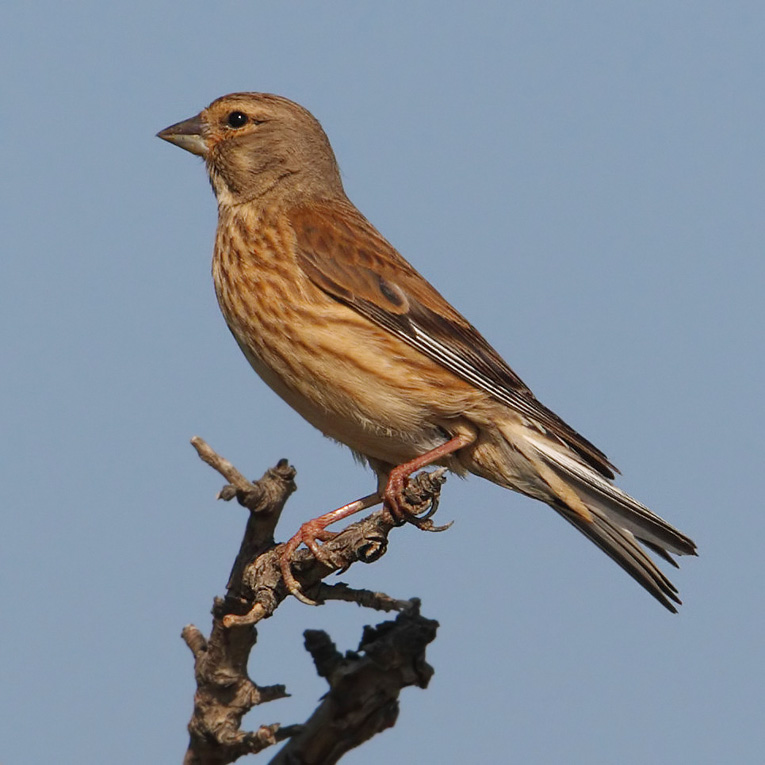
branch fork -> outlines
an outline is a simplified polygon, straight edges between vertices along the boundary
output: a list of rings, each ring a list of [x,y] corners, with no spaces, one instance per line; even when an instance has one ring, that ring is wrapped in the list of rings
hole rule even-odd
[[[272,615],[289,594],[281,575],[280,560],[284,545],[274,543],[274,531],[288,498],[295,490],[295,470],[284,458],[253,483],[197,436],[191,441],[200,458],[222,475],[227,482],[217,497],[227,501],[235,499],[250,511],[245,532],[228,580],[226,596],[214,599],[212,631],[208,639],[193,625],[186,626],[181,635],[194,656],[197,687],[189,729],[190,741],[183,765],[222,765],[289,739],[271,763],[335,763],[348,751],[396,722],[399,690],[410,685],[425,688],[434,670],[425,661],[425,647],[435,638],[437,623],[420,616],[418,599],[402,600],[379,593],[321,581],[335,570],[344,571],[357,561],[372,563],[387,551],[388,536],[397,523],[386,509],[377,510],[324,543],[327,561],[318,561],[308,549],[296,549],[290,561],[304,591],[319,604],[337,599],[386,612],[399,612],[395,619],[365,630],[358,651],[340,655],[326,632],[306,631],[306,646],[320,675],[327,680],[330,690],[305,725],[262,725],[254,733],[240,730],[242,717],[256,705],[288,696],[284,685],[258,687],[247,675],[247,663],[257,638],[256,623]],[[425,511],[416,525],[435,531],[430,519],[437,506],[444,470],[416,475],[406,489],[406,502]]]

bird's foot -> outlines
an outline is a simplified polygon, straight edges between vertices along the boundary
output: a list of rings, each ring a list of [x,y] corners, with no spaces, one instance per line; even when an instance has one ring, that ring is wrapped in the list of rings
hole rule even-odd
[[[383,495],[385,507],[399,526],[409,522],[423,531],[440,532],[449,528],[453,522],[439,526],[434,525],[431,519],[438,508],[441,488],[446,480],[446,468],[440,468],[429,473],[423,471],[411,479],[406,475],[397,473],[395,468],[391,473]]]
[[[298,531],[285,545],[280,558],[280,565],[283,581],[289,592],[302,602],[308,605],[318,605],[318,603],[304,595],[298,582],[291,571],[291,560],[294,553],[301,544],[305,544],[312,553],[317,561],[330,568],[338,568],[331,556],[319,543],[328,541],[336,536],[338,532],[331,532],[326,529],[319,519],[315,519],[302,524]]]
[[[375,493],[350,503],[303,524],[295,535],[285,544],[280,557],[280,566],[283,580],[287,590],[299,600],[308,605],[319,605],[304,595],[298,582],[292,573],[291,567],[292,557],[294,553],[301,544],[305,544],[312,553],[317,561],[330,569],[336,569],[341,567],[333,560],[331,554],[318,542],[327,542],[335,537],[338,533],[329,531],[325,528],[331,524],[377,504],[381,501],[380,495]]]

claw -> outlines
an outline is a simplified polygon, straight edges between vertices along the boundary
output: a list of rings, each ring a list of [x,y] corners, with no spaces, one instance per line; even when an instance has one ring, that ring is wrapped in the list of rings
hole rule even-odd
[[[326,526],[376,504],[380,503],[380,496],[376,493],[362,498],[305,523],[301,526],[296,534],[290,538],[284,546],[280,559],[280,567],[283,581],[287,590],[299,600],[308,605],[319,605],[304,594],[299,583],[294,576],[291,569],[292,559],[295,552],[301,544],[305,544],[314,556],[317,561],[331,569],[339,568],[337,564],[318,542],[325,542],[334,538],[338,533],[326,531]]]
[[[314,556],[316,560],[330,568],[336,568],[336,565],[329,554],[319,545],[317,540],[326,542],[338,535],[334,532],[327,531],[317,518],[302,525],[298,531],[285,545],[280,560],[280,566],[283,580],[289,592],[302,602],[308,605],[318,605],[318,603],[304,595],[299,583],[295,578],[291,570],[292,556],[301,544],[305,544]]]
[[[282,553],[280,560],[280,567],[283,581],[289,593],[293,595],[299,600],[307,605],[319,605],[305,596],[302,592],[299,584],[291,572],[291,559],[293,554],[303,540],[299,532],[287,542]]]
[[[431,518],[435,513],[439,506],[440,498],[439,489],[429,497],[424,500],[430,505],[426,508],[425,512],[421,514],[416,511],[416,509],[408,516],[407,521],[418,526]],[[412,494],[415,492],[410,492],[411,487],[407,487],[407,494]],[[408,501],[407,503],[411,508],[412,506]],[[429,474],[421,474],[426,476]],[[422,500],[419,504],[423,504]]]
[[[445,469],[441,468],[430,473],[421,472],[411,480],[405,476],[393,476],[385,490],[385,506],[399,525],[409,523],[424,531],[439,532],[448,529],[453,522],[440,526],[435,526],[430,520],[439,507],[440,489],[445,480]]]
[[[410,480],[410,475],[415,471],[445,456],[470,443],[466,436],[458,436],[413,461],[397,466],[388,474],[388,481],[382,496],[376,492],[316,518],[302,525],[298,531],[285,545],[280,558],[280,567],[283,581],[287,590],[299,600],[308,605],[319,605],[304,594],[291,569],[293,555],[301,544],[305,544],[317,560],[328,568],[335,569],[340,568],[318,542],[325,542],[337,535],[325,529],[328,525],[382,502],[397,524],[408,522],[425,531],[438,532],[448,529],[452,523],[436,527],[431,520],[438,507],[440,488],[444,481],[445,469],[441,468],[430,473],[422,472]]]
[[[454,521],[450,521],[442,525],[437,525],[433,524],[429,519],[421,524],[415,524],[420,530],[430,532],[437,533],[445,531],[449,529],[454,523]]]

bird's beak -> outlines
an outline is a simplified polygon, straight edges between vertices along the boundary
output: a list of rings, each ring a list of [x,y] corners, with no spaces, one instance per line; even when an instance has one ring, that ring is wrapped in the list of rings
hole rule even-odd
[[[156,134],[158,137],[171,143],[196,155],[204,157],[206,156],[208,149],[203,136],[203,124],[202,115],[200,113],[194,117],[170,126]]]

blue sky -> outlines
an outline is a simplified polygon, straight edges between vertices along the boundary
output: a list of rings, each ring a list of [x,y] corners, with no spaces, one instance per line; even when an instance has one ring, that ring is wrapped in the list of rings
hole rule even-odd
[[[0,261],[0,325],[2,332],[0,494],[3,510],[0,562],[3,647],[0,658],[0,758],[4,763],[179,762],[193,693],[192,660],[178,633],[188,621],[208,630],[211,599],[223,591],[245,520],[244,510],[214,501],[221,479],[198,460],[187,441],[196,433],[254,477],[285,455],[298,469],[298,486],[278,530],[283,540],[304,520],[370,491],[374,479],[273,396],[249,369],[218,315],[209,270],[216,210],[201,162],[155,139],[156,130],[194,114],[218,95],[242,89],[278,92],[312,109],[333,141],[349,195],[377,227],[484,333],[542,400],[603,449],[624,472],[620,484],[697,540],[701,556],[672,575],[686,604],[674,618],[547,508],[477,480],[447,482],[439,517],[455,526],[440,536],[401,529],[381,562],[349,571],[342,580],[423,600],[423,612],[442,624],[428,657],[436,671],[430,689],[405,691],[398,725],[343,760],[349,763],[505,761],[578,764],[761,762],[763,747],[763,495],[763,243],[765,7],[757,2],[492,2],[448,7],[441,3],[139,2],[10,3],[1,32],[4,256]],[[301,646],[304,628],[328,628],[341,649],[355,648],[362,625],[381,618],[342,603],[315,610],[290,601],[262,626],[249,671],[259,684],[284,682],[294,697],[254,710],[248,724],[302,722],[324,690]]]

